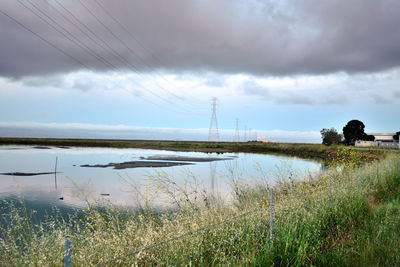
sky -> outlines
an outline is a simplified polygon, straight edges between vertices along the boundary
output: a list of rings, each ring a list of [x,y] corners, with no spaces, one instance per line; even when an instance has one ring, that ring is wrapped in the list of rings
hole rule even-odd
[[[348,121],[358,119],[364,123],[366,132],[400,132],[400,21],[400,2],[396,0],[377,1],[373,0],[326,1],[310,0],[167,0],[112,0],[2,0],[0,4],[0,136],[198,140],[207,140],[212,112],[211,99],[216,96],[218,126],[222,140],[234,140],[237,118],[241,139],[258,136],[281,142],[321,142],[320,129],[335,127],[340,132]]]

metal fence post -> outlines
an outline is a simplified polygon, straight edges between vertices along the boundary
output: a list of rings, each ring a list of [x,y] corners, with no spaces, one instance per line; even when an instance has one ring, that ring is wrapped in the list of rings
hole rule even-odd
[[[71,267],[71,240],[70,238],[66,238],[65,241],[65,245],[64,262],[64,267]]]
[[[332,195],[331,188],[331,175],[330,173],[328,177],[329,179],[329,197],[333,196]]]
[[[55,177],[55,189],[57,189],[57,170],[58,156],[56,156],[55,167],[54,173]]]
[[[270,192],[270,240],[272,243],[273,237],[273,228],[274,224],[273,217],[273,209],[274,203],[273,190],[271,187]]]

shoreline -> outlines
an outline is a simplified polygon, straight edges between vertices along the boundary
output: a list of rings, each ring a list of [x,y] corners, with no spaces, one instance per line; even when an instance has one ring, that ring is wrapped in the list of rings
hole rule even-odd
[[[114,139],[79,139],[51,138],[22,138],[0,137],[0,146],[5,145],[31,145],[41,149],[46,149],[46,146],[51,146],[66,149],[70,147],[88,147],[111,148],[127,148],[150,149],[170,151],[212,153],[220,154],[227,153],[242,153],[273,154],[290,156],[308,159],[314,159],[327,160],[336,158],[338,149],[341,145],[326,146],[322,144],[310,143],[268,143],[252,141],[244,142],[232,142],[224,141],[218,142],[196,141],[149,140],[136,140]],[[367,154],[372,153],[376,155],[386,152],[400,152],[398,149],[381,149],[361,147],[351,147],[356,151]]]
[[[321,144],[291,143],[274,143],[252,142],[229,142],[185,141],[155,140],[136,140],[102,139],[76,139],[42,138],[18,138],[0,137],[0,145],[32,145],[42,147],[42,146],[69,147],[93,147],[116,148],[130,148],[153,149],[158,149],[172,151],[192,152],[215,153],[219,154],[228,153],[237,153],[241,152],[248,153],[275,153],[310,158],[329,158],[331,153],[337,152],[337,148],[333,146],[328,147]]]

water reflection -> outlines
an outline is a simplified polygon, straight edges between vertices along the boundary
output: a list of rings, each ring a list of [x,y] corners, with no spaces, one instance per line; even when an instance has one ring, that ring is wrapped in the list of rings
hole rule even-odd
[[[216,174],[217,162],[210,162],[210,170],[211,186],[211,195],[214,196],[216,195]],[[218,193],[218,190],[217,191]]]
[[[230,192],[230,179],[237,177],[248,178],[264,176],[269,182],[273,182],[274,176],[268,176],[268,172],[282,165],[282,161],[289,161],[293,168],[314,172],[320,169],[320,163],[310,160],[274,155],[240,153],[236,154],[230,153],[208,156],[214,158],[229,158],[230,160],[208,162],[204,160],[192,162],[192,165],[167,167],[163,168],[139,168],[118,170],[110,168],[83,168],[79,165],[91,165],[139,161],[145,158],[177,159],[188,158],[206,158],[207,154],[194,152],[176,152],[159,150],[137,149],[91,148],[66,148],[50,147],[46,149],[40,149],[28,146],[1,146],[0,151],[0,173],[51,173],[46,175],[28,176],[18,176],[0,175],[0,199],[14,199],[21,196],[27,201],[39,203],[44,207],[85,207],[88,201],[108,202],[123,206],[133,206],[137,205],[136,193],[144,194],[144,190],[152,191],[155,196],[154,203],[163,202],[165,197],[157,193],[156,188],[148,189],[150,185],[149,177],[168,178],[178,186],[182,187],[193,177],[207,192],[213,196],[221,196],[228,199]],[[141,192],[132,189],[133,182],[139,185]],[[131,185],[127,184],[125,180],[131,180]],[[261,166],[263,171],[256,167]]]
[[[56,156],[55,169],[54,173],[55,177],[55,188],[57,191],[57,170],[58,156]]]

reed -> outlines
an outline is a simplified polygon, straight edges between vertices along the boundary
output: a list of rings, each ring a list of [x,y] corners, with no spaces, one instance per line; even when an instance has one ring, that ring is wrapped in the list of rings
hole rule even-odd
[[[142,205],[136,211],[115,207],[111,204],[88,201],[88,207],[80,210],[65,220],[56,214],[36,225],[31,221],[32,212],[21,203],[3,202],[2,206],[7,208],[7,213],[2,215],[8,223],[0,228],[0,263],[7,266],[63,266],[64,241],[67,236],[72,239],[72,266],[90,266],[104,263],[115,258],[121,257],[109,266],[136,265],[140,266],[169,265],[185,266],[189,264],[203,266],[232,264],[265,266],[272,265],[318,265],[337,266],[360,265],[394,265],[400,262],[400,183],[399,157],[391,154],[380,160],[380,174],[376,174],[376,161],[363,164],[362,183],[360,183],[359,169],[350,158],[330,168],[327,173],[318,174],[298,173],[285,166],[275,173],[276,184],[269,183],[268,177],[263,176],[250,182],[239,174],[232,178],[232,200],[225,201],[218,197],[209,195],[193,177],[189,177],[187,183],[181,186],[174,184],[173,179],[160,173],[152,177],[153,187],[148,190],[149,194],[136,196]],[[269,190],[274,187],[274,229],[272,242],[269,236]],[[152,201],[162,193],[168,203],[165,209],[156,208]],[[182,236],[183,237],[125,257],[136,250],[171,239]],[[329,194],[329,174],[331,178],[331,194]],[[387,161],[391,160],[390,169]]]

